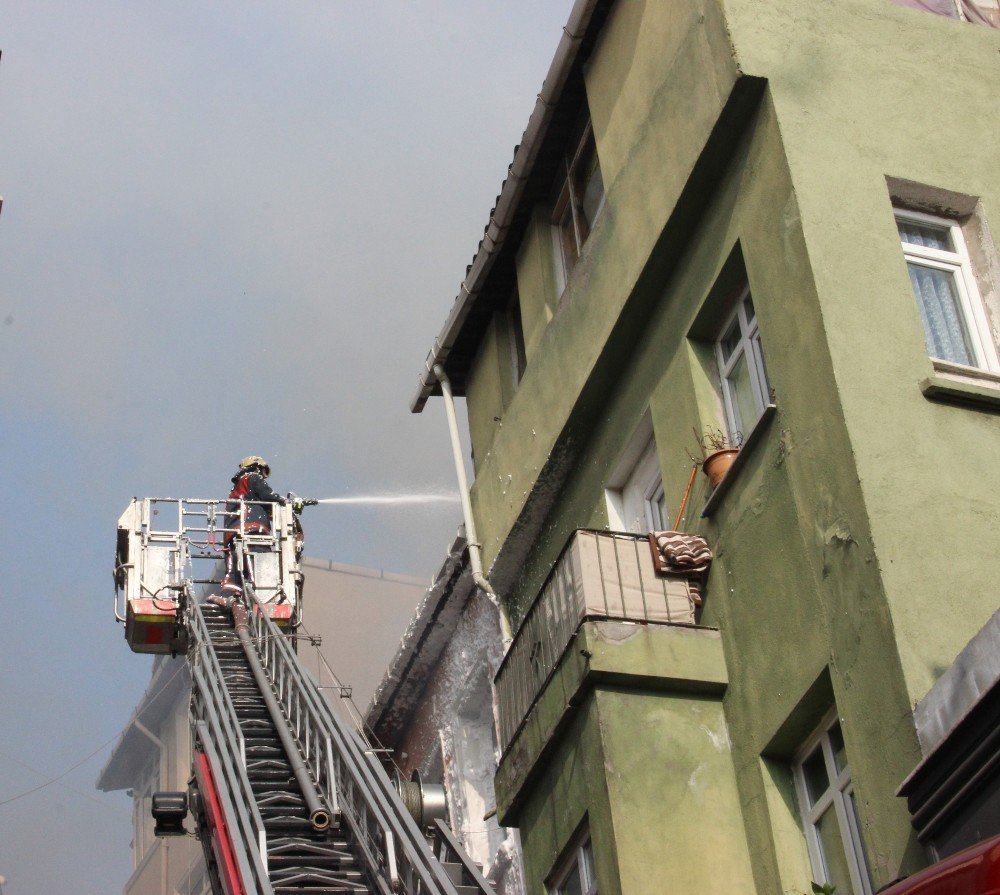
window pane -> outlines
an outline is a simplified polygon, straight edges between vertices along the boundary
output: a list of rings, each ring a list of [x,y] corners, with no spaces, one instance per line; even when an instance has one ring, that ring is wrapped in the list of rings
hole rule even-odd
[[[741,337],[741,332],[738,319],[734,319],[732,324],[723,336],[720,341],[723,359],[726,363],[739,347]]]
[[[838,774],[842,773],[847,766],[846,752],[841,729],[837,721],[829,730],[829,736],[831,748],[833,753],[836,770]]]
[[[835,809],[832,804],[818,821],[816,826],[827,877],[826,882],[836,885],[836,895],[853,895],[854,891],[844,848],[840,825]]]
[[[567,275],[572,269],[578,257],[576,238],[571,207],[568,201],[559,225],[559,230],[565,271]]]
[[[755,310],[752,302],[752,298],[749,294],[744,302],[745,313],[746,313],[748,323],[751,323],[755,317]]]
[[[904,243],[946,251],[954,251],[950,228],[924,223],[919,223],[907,220],[897,219],[898,231],[901,239]]]
[[[588,888],[592,892],[592,885],[595,881],[595,877],[593,855],[591,842],[587,841],[581,849],[581,853],[584,875]]]
[[[977,363],[959,300],[954,271],[923,266],[911,261],[908,266],[911,281],[917,300],[924,328],[929,353],[932,357],[974,367]]]
[[[564,883],[558,890],[559,895],[582,895],[583,891],[579,864],[575,861],[568,877]]]
[[[759,333],[753,336],[752,341],[759,372],[762,379],[761,387],[764,389],[764,404],[772,402],[771,388],[768,375]]]
[[[750,376],[747,357],[744,351],[739,358],[727,379],[727,383],[735,417],[731,422],[733,430],[728,434],[735,438],[738,433],[745,435],[756,421],[758,416],[757,405]]]
[[[581,206],[583,215],[587,225],[588,234],[596,220],[604,197],[604,186],[601,171],[596,152],[593,152],[590,159],[590,169],[586,174],[581,192],[582,196]]]
[[[871,882],[871,876],[864,850],[861,844],[860,840],[861,822],[853,789],[848,795],[849,807],[853,814],[854,827],[857,832],[855,845],[855,851],[859,861],[863,875]],[[851,839],[855,839],[853,835]]]
[[[807,760],[803,762],[802,769],[810,806],[814,805],[822,795],[829,787],[829,780],[825,763],[821,749],[817,748]]]

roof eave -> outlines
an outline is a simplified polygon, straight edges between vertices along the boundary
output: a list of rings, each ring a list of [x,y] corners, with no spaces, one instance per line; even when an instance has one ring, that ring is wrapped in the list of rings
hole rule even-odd
[[[520,205],[526,182],[534,166],[559,100],[576,59],[580,46],[590,27],[594,12],[601,0],[576,0],[520,143],[516,150],[481,243],[463,281],[444,326],[434,342],[419,376],[418,388],[410,406],[411,412],[420,413],[430,396],[441,391],[433,370],[438,363],[447,369],[449,355],[478,296],[484,287],[505,241],[513,218]]]

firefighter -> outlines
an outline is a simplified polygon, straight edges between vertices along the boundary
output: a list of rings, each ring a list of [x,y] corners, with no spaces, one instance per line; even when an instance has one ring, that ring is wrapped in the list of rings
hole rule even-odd
[[[223,598],[238,599],[242,597],[244,576],[253,584],[253,563],[250,554],[263,548],[257,547],[245,548],[243,568],[239,568],[233,541],[242,534],[266,534],[271,532],[272,502],[284,506],[286,499],[274,491],[267,482],[270,472],[270,467],[266,460],[259,456],[249,456],[240,461],[239,467],[232,479],[233,486],[226,505],[224,547],[226,573],[221,585]],[[239,500],[248,502],[240,505]]]

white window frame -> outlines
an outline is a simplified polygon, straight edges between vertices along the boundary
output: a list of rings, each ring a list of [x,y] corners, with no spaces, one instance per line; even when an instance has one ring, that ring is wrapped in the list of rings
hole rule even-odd
[[[752,318],[748,314],[747,305],[753,303],[748,283],[741,289],[733,310],[726,319],[715,344],[716,358],[719,368],[721,389],[729,437],[734,440],[741,438],[745,440],[763,414],[765,408],[771,403],[770,388],[761,343],[756,309]],[[754,420],[741,420],[737,409],[730,378],[740,360],[745,354],[748,358],[748,369],[756,412]],[[723,341],[735,320],[738,324],[740,332],[739,343],[727,360],[723,353]]]
[[[830,731],[840,720],[835,708],[825,717],[817,730],[806,742],[797,754],[793,764],[793,772],[810,860],[816,883],[828,883],[826,861],[816,824],[832,805],[836,813],[851,880],[856,895],[874,895],[860,832],[851,800],[854,790],[849,762],[839,772],[836,767],[830,735]],[[828,787],[813,804],[809,797],[803,765],[818,751],[822,753],[829,782]]]
[[[962,228],[956,220],[897,207],[893,209],[895,219],[948,230],[954,251],[946,251],[904,242],[900,239],[905,262],[953,273],[959,300],[959,306],[977,363],[969,366],[929,355],[935,364],[951,369],[966,370],[973,374],[983,371],[1000,375],[1000,363],[995,342],[977,282]],[[914,294],[915,301],[919,304],[920,298]]]
[[[576,170],[589,144],[592,144],[597,170],[604,181],[591,121],[588,120],[571,156],[563,158],[564,172],[559,193],[553,208],[551,223],[556,256],[557,280],[560,293],[564,290],[569,276],[578,261],[591,231],[603,212],[606,204],[606,190],[602,187],[602,194],[594,215],[593,223],[586,226],[586,234],[580,220],[582,212],[582,197],[577,196],[575,186]],[[562,237],[563,221],[569,211],[576,254],[568,259]]]
[[[585,831],[571,851],[564,860],[559,870],[554,874],[553,881],[548,887],[549,895],[565,895],[567,885],[576,872],[582,895],[598,895],[598,890],[594,862],[592,843],[589,831]]]
[[[661,473],[657,470],[655,478],[647,488],[644,495],[646,519],[650,531],[662,531],[667,529],[665,494]],[[655,451],[655,441],[653,445]]]
[[[634,500],[641,499],[641,510],[646,526],[645,531],[661,531],[667,528],[666,510],[662,475],[650,413],[647,411],[620,457],[616,466],[606,485],[605,496],[610,530],[631,531],[642,534],[640,519],[626,519],[626,515],[633,515]],[[640,522],[640,530],[632,527],[635,522]]]

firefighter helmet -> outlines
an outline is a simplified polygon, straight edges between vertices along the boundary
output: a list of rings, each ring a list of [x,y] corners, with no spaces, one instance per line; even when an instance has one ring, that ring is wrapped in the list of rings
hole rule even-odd
[[[270,472],[270,468],[268,463],[263,457],[257,456],[248,456],[241,460],[239,466],[241,471],[249,470],[258,467],[265,476],[269,476]]]

